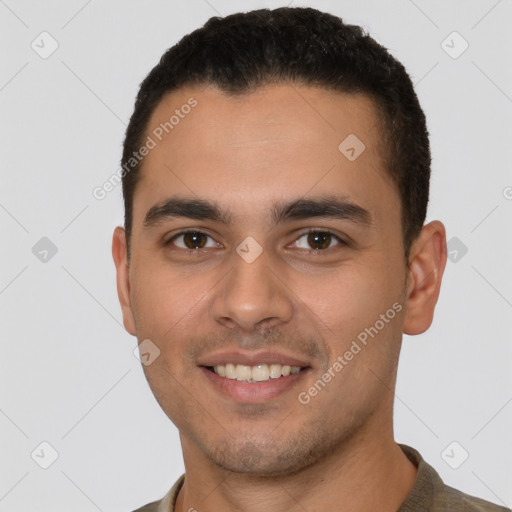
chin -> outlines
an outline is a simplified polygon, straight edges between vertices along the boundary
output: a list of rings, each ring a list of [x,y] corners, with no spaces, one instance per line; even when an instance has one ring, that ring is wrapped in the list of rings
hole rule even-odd
[[[232,438],[225,439],[215,444],[209,444],[202,447],[204,455],[215,465],[231,473],[244,474],[263,478],[272,477],[289,476],[300,472],[324,458],[333,448],[333,441],[326,432],[316,431],[314,436],[305,436],[301,434],[290,435],[286,440],[282,436],[270,437],[267,433],[266,437],[248,439],[247,437],[239,440]]]

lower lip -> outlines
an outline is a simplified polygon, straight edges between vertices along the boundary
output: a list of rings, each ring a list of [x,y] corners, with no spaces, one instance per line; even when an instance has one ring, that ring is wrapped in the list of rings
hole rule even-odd
[[[307,368],[296,374],[260,382],[252,383],[238,381],[235,379],[230,379],[220,376],[204,367],[200,367],[201,371],[218,390],[226,396],[238,402],[249,403],[261,403],[276,397],[294,386],[303,379],[308,370]]]

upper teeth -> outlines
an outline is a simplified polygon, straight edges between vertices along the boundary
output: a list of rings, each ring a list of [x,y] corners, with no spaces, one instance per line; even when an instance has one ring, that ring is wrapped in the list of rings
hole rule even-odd
[[[294,374],[299,373],[302,367],[294,366],[292,367],[288,365],[273,364],[269,365],[265,364],[260,364],[253,366],[227,363],[229,364],[214,366],[214,372],[220,376],[235,380],[249,382],[259,382],[277,378]]]

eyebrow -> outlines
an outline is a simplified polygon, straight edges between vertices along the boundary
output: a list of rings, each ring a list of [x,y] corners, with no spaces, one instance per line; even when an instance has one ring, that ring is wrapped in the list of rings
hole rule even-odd
[[[271,224],[278,225],[288,221],[315,218],[329,218],[348,221],[365,226],[370,226],[373,220],[369,211],[343,197],[332,196],[307,199],[300,198],[290,202],[274,204],[271,210]],[[147,228],[153,227],[164,221],[182,217],[197,220],[207,220],[219,222],[228,225],[232,220],[232,215],[227,211],[222,210],[216,202],[203,199],[193,199],[178,197],[171,197],[163,202],[151,207],[145,216],[143,225]]]

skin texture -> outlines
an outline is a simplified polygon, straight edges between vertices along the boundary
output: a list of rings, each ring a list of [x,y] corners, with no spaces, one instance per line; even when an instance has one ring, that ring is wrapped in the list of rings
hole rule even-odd
[[[446,261],[445,230],[438,220],[426,225],[412,246],[408,262],[404,259],[399,193],[384,169],[376,112],[370,98],[287,84],[271,85],[241,97],[229,97],[213,87],[186,87],[165,96],[151,117],[147,134],[193,97],[198,105],[144,158],[141,178],[135,191],[131,257],[128,262],[124,229],[115,228],[112,251],[117,271],[117,286],[126,330],[141,340],[150,339],[160,350],[160,356],[143,370],[162,409],[179,429],[187,477],[177,502],[177,511],[193,507],[200,511],[326,510],[332,509],[396,511],[409,493],[417,472],[393,439],[392,412],[396,374],[402,334],[420,334],[430,327]],[[256,403],[241,403],[218,393],[197,362],[220,350],[253,352],[264,348],[306,360],[309,368],[292,387],[274,398]],[[316,218],[292,220],[274,226],[270,216],[274,203],[304,198],[322,198],[335,194],[367,210],[372,221],[368,225],[345,219]],[[173,196],[214,201],[231,216],[231,223],[171,217],[147,228],[142,224],[149,209]],[[298,394],[309,389],[350,347],[359,334],[374,323],[396,303],[402,308],[308,404],[299,403]],[[352,132],[366,144],[358,159],[350,162],[337,147]],[[331,231],[349,243],[327,240],[327,250],[308,245],[307,228]],[[204,249],[188,249],[183,237],[171,239],[184,228],[194,228],[208,235]],[[257,241],[263,252],[251,263],[247,263],[235,250],[248,235]]]

